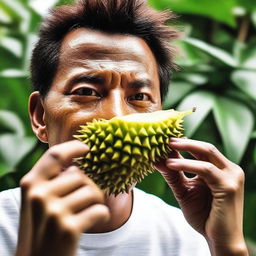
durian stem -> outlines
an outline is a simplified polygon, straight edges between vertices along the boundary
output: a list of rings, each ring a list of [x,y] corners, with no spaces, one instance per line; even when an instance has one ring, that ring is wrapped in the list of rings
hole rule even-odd
[[[182,117],[189,115],[196,111],[196,107],[193,107],[192,109],[182,112]]]

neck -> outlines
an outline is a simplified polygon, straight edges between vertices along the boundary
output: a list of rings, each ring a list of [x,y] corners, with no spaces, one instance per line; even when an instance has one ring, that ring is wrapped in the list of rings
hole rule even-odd
[[[94,226],[89,230],[85,233],[100,233],[109,232],[114,230],[120,227],[128,220],[130,216],[132,211],[133,195],[132,189],[127,193],[123,193],[116,196],[112,195],[108,196],[106,194],[105,199],[105,203],[106,205],[109,209],[110,213],[110,218],[108,222],[104,223],[100,223]]]

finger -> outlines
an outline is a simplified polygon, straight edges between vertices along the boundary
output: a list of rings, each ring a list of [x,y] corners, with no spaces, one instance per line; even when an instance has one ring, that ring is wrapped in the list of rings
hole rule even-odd
[[[40,159],[36,164],[33,169],[33,173],[38,176],[39,176],[43,179],[50,179],[54,177],[59,174],[62,170],[72,163],[73,158],[79,157],[87,153],[89,149],[84,143],[77,141],[79,140],[74,140],[72,141],[71,141],[56,145],[52,146]]]
[[[198,175],[201,178],[209,185],[212,184],[220,183],[222,179],[222,171],[214,165],[212,163],[198,160],[184,159],[168,159],[166,162],[167,167],[173,170],[179,171],[180,170],[184,170],[182,171]]]
[[[87,185],[78,189],[61,199],[65,205],[72,213],[76,213],[81,211],[86,208],[90,207],[91,205],[98,204],[103,204],[104,202],[104,195],[98,188],[91,186]]]
[[[174,194],[178,201],[187,191],[186,184],[187,179],[183,172],[181,171],[177,172],[176,170],[173,170],[166,165],[166,160],[162,160],[155,165],[156,169],[160,172],[172,190]],[[173,151],[169,153],[168,157],[170,157],[167,159],[176,159],[174,158],[183,159],[182,155],[178,152],[173,150]]]
[[[87,210],[82,211],[75,215],[69,216],[66,220],[71,228],[72,226],[76,229],[79,229],[81,233],[86,232],[96,224],[99,223],[103,223],[108,221],[110,217],[110,213],[108,207],[102,204],[95,204],[86,209]]]
[[[168,174],[170,169],[166,167],[166,159],[161,159],[159,162],[155,163],[155,168],[162,174],[166,174],[164,173]],[[183,158],[183,157],[178,151],[172,150],[172,151],[168,153],[168,159],[171,158]]]
[[[186,151],[190,153],[195,156],[198,160],[208,161],[217,166],[218,168],[223,169],[230,164],[230,161],[213,145],[209,143],[199,141],[195,140],[178,138],[172,138],[170,142],[170,145],[172,149],[180,151]]]
[[[85,173],[75,166],[71,166],[68,168],[58,176],[47,183],[47,194],[52,195],[59,197],[62,197],[83,186],[87,184],[91,184],[93,183],[90,179],[90,178],[85,175]]]

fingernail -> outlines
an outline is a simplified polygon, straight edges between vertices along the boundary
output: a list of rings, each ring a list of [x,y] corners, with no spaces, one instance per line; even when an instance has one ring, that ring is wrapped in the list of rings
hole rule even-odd
[[[182,140],[182,138],[174,137],[173,138],[172,136],[171,141],[178,141]]]
[[[171,137],[170,143],[177,143],[182,142],[182,139],[180,138],[173,137],[172,139]]]
[[[170,158],[166,160],[166,164],[173,164],[178,162],[177,159],[173,158]]]

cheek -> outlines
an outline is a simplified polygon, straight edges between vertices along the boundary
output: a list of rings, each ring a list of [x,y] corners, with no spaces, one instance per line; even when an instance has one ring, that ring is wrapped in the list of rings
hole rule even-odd
[[[160,89],[156,88],[158,89],[154,89],[152,93],[153,95],[154,101],[154,105],[153,103],[154,108],[153,111],[162,110],[162,104],[160,92]]]
[[[49,143],[53,144],[57,144],[63,142],[74,139],[72,135],[78,134],[77,130],[78,131],[81,125],[83,125],[87,122],[90,121],[94,118],[96,118],[95,113],[93,112],[84,111],[80,110],[76,111],[64,111],[62,110],[57,112],[55,116],[51,116],[48,118],[47,127],[49,142]]]
[[[73,139],[73,135],[77,133],[78,128],[79,130],[80,125],[84,125],[86,122],[91,120],[96,117],[96,111],[94,107],[88,108],[82,108],[81,105],[71,103],[62,98],[63,99],[59,99],[55,98],[54,101],[48,100],[45,109],[46,109],[45,114],[45,123],[47,128],[48,140],[50,146],[56,144],[64,142]]]

